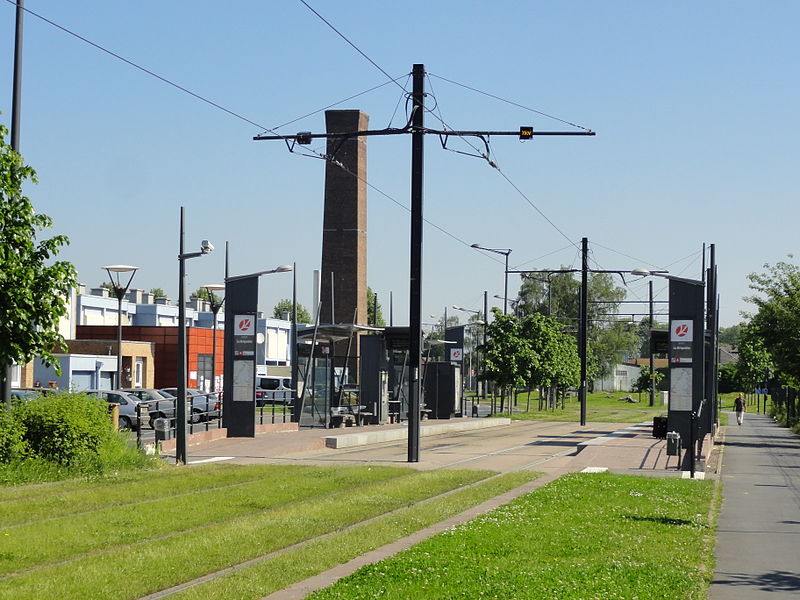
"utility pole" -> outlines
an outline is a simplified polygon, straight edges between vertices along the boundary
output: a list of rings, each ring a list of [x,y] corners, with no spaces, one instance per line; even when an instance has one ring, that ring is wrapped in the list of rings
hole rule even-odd
[[[419,462],[419,450],[421,379],[422,321],[421,303],[422,277],[423,205],[424,140],[426,134],[438,135],[444,145],[450,136],[468,136],[480,138],[487,146],[489,137],[518,136],[522,141],[541,136],[595,136],[592,130],[574,131],[534,131],[532,127],[522,127],[515,131],[493,131],[479,130],[461,131],[428,129],[424,126],[425,100],[424,83],[425,69],[423,64],[414,64],[412,69],[411,118],[405,127],[399,128],[318,134],[304,131],[293,135],[262,135],[253,137],[254,141],[269,140],[281,140],[287,143],[289,150],[293,151],[294,145],[309,145],[314,139],[333,138],[343,140],[354,137],[410,134],[412,138],[410,258],[409,347],[409,365],[408,462]],[[327,160],[335,160],[335,154],[323,156]]]
[[[20,153],[20,122],[21,100],[22,57],[23,43],[23,27],[24,5],[23,0],[16,0],[16,16],[15,39],[14,61],[12,91],[12,113],[10,133],[10,144],[13,151]],[[2,380],[0,388],[0,401],[9,412],[11,408],[11,395],[13,366],[9,357],[2,357],[8,360],[8,364],[0,365]]]
[[[412,73],[412,113],[411,117],[412,137],[411,210],[410,285],[409,321],[411,370],[409,384],[409,436],[407,455],[407,462],[419,462],[419,454],[421,379],[422,313],[421,295],[422,273],[423,212],[424,127],[424,65],[414,63]]]
[[[652,331],[654,327],[653,296],[653,282],[652,279],[648,281],[649,293],[649,327],[650,331],[649,340],[649,361],[650,379],[649,402],[649,407],[654,407],[655,399],[655,370],[654,366],[653,337]]]
[[[581,250],[582,254],[581,285],[580,298],[580,321],[579,350],[581,366],[579,396],[580,408],[580,425],[585,427],[586,423],[587,395],[587,373],[588,319],[588,240],[585,236],[582,240],[582,246]]]

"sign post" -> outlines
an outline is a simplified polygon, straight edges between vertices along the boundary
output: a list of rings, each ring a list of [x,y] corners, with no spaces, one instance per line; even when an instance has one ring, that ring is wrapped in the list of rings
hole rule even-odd
[[[225,361],[223,424],[227,429],[227,437],[255,437],[255,403],[256,343],[258,288],[258,275],[226,281],[226,297],[227,309],[225,315]]]
[[[668,431],[679,432],[682,447],[689,449],[684,454],[681,469],[694,472],[695,442],[699,433],[701,439],[706,431],[698,432],[695,419],[701,409],[704,393],[704,368],[705,364],[704,323],[704,284],[700,281],[669,277],[669,290],[669,392]]]

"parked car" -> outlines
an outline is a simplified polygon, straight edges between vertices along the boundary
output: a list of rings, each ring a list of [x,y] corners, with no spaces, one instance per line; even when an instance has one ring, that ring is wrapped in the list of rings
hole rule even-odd
[[[122,391],[124,391],[134,395],[144,402],[148,402],[149,416],[149,426],[154,429],[154,421],[159,418],[175,419],[175,396],[165,391],[156,389],[134,388],[127,388]]]
[[[190,421],[196,424],[203,420],[208,420],[220,418],[221,414],[221,405],[219,397],[216,393],[208,393],[198,389],[190,388],[186,389],[187,398],[191,400],[191,408]],[[162,388],[160,391],[170,394],[174,397],[177,397],[177,388]]]
[[[83,393],[96,397],[109,403],[115,403],[119,405],[119,429],[139,429],[142,425],[149,417],[148,404],[137,397],[122,390],[87,390]]]
[[[256,379],[256,402],[257,406],[262,406],[265,404],[290,404],[293,399],[293,391],[290,377],[270,376],[258,376]]]
[[[40,392],[34,389],[27,388],[25,389],[15,389],[17,388],[11,390],[11,398],[14,400],[23,400],[25,401],[30,400],[40,395]]]

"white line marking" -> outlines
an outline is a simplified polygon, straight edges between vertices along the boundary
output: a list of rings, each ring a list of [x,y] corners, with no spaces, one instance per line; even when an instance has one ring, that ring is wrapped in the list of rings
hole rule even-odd
[[[236,457],[211,457],[213,458],[204,459],[188,462],[189,465],[205,463],[216,462],[230,460],[234,459]]]

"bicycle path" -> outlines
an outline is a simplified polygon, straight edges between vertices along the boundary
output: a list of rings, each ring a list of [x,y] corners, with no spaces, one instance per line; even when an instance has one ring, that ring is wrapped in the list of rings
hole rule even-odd
[[[800,479],[800,437],[778,425],[770,417],[754,414],[745,414],[742,426],[737,426],[735,416],[731,413],[723,444],[722,466],[723,500],[718,522],[715,575],[709,589],[709,600],[757,600],[761,598],[775,600],[800,598]]]

